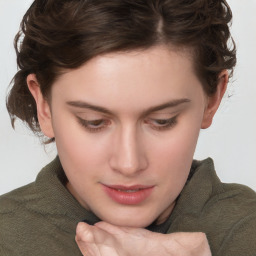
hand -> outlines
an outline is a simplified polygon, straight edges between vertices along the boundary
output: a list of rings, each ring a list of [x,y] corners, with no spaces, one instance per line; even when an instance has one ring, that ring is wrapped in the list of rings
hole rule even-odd
[[[133,228],[119,227],[103,222],[99,222],[93,226],[83,223],[79,223],[77,227],[76,241],[83,255],[88,256],[132,256],[136,255],[141,256],[198,256],[211,256],[210,250],[206,236],[202,233],[183,233],[161,234],[153,232],[140,228]]]

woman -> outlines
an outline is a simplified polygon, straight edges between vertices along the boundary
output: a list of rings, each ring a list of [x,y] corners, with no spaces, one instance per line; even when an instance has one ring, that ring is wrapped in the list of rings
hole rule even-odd
[[[20,69],[13,79],[13,86],[7,101],[7,107],[13,121],[17,117],[24,121],[37,134],[42,132],[46,137],[45,143],[56,142],[58,157],[40,172],[35,182],[1,197],[1,212],[0,228],[3,235],[0,239],[1,255],[109,255],[253,255],[256,251],[254,238],[256,201],[255,192],[240,185],[227,185],[220,182],[215,172],[212,160],[192,161],[200,129],[205,129],[209,127],[221,101],[236,62],[235,47],[226,46],[230,36],[228,24],[233,16],[226,1],[196,0],[192,1],[150,0],[134,1],[36,0],[24,16],[22,23],[22,32],[16,36],[17,61]]]

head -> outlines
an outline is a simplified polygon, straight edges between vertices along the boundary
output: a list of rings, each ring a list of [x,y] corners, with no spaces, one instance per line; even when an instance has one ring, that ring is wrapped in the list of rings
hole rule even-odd
[[[228,78],[232,73],[236,60],[234,46],[231,50],[227,45],[230,38],[228,24],[232,17],[230,9],[225,1],[196,0],[192,1],[153,0],[149,1],[56,0],[40,1],[36,0],[24,16],[21,27],[21,31],[16,37],[16,47],[19,70],[14,78],[7,105],[12,120],[17,117],[26,122],[34,132],[44,134],[51,141],[55,140],[62,165],[68,179],[67,188],[84,207],[92,211],[102,219],[116,225],[144,227],[156,220],[160,223],[171,212],[188,176],[200,129],[209,127],[226,89]]]

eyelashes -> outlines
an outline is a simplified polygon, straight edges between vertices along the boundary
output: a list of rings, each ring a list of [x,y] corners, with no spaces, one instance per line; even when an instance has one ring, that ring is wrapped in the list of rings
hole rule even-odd
[[[88,131],[91,132],[99,132],[103,130],[109,126],[110,124],[111,126],[111,121],[107,119],[103,119],[87,120],[77,117],[79,124]],[[155,119],[149,118],[144,121],[147,124],[153,129],[159,131],[169,130],[170,129],[174,127],[177,123],[177,121],[178,115],[168,119]]]
[[[167,130],[173,127],[177,124],[177,119],[178,115],[177,115],[173,117],[168,119],[150,119],[145,122],[150,125],[153,129],[158,130]]]
[[[103,119],[87,120],[83,119],[79,117],[77,117],[78,119],[78,121],[82,127],[86,128],[88,131],[93,132],[97,132],[102,130],[107,127],[107,126],[111,124],[111,121]]]

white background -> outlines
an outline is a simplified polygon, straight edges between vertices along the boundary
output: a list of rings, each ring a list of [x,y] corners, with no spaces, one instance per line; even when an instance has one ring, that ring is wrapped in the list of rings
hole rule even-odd
[[[228,0],[233,12],[234,17],[233,24],[233,36],[237,43],[238,53],[238,63],[233,81],[229,86],[229,93],[232,97],[226,96],[215,118],[214,123],[211,128],[201,132],[195,157],[200,160],[209,156],[214,158],[217,172],[220,178],[225,182],[233,182],[245,184],[256,190],[256,84],[255,80],[256,58],[256,0]],[[44,148],[36,137],[19,123],[15,132],[11,127],[8,114],[5,107],[5,98],[8,85],[16,71],[15,53],[13,47],[13,39],[18,29],[23,14],[30,5],[33,0],[0,0],[0,195],[13,189],[33,181],[40,169],[56,155],[54,146]]]

